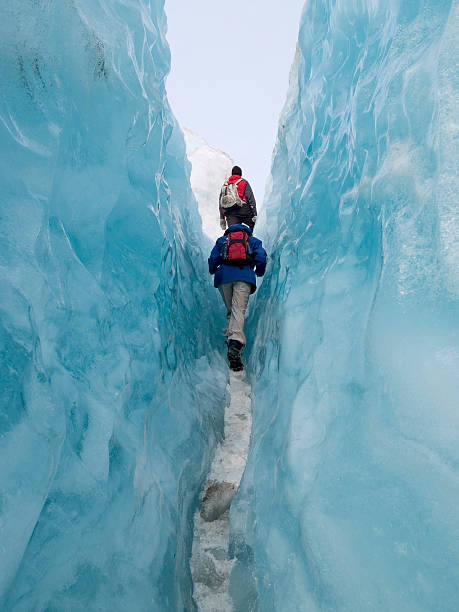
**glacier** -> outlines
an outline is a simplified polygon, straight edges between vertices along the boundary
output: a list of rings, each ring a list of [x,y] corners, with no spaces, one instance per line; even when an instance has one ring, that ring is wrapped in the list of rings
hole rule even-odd
[[[459,3],[455,0],[421,0],[417,2],[388,2],[380,0],[308,0],[304,7],[287,101],[280,121],[268,195],[256,229],[272,258],[250,319],[250,375],[254,393],[251,449],[242,486],[231,509],[231,551],[236,559],[231,588],[236,610],[289,611],[452,611],[458,609],[459,587],[459,414],[459,220],[457,163],[459,158]]]
[[[280,122],[268,194],[255,230],[270,254],[269,268],[252,304],[248,326],[253,428],[246,471],[230,513],[231,594],[235,611],[454,611],[459,597],[459,454],[457,442],[459,431],[459,221],[457,161],[459,157],[459,3],[455,0],[306,0],[287,100]],[[222,345],[223,308],[206,269],[212,223],[205,211],[202,224],[192,191],[184,137],[166,100],[165,81],[170,65],[163,0],[29,0],[11,0],[0,8],[0,181],[1,384],[0,407],[0,608],[6,610],[196,610],[190,566],[194,517],[218,441],[222,440],[228,377]],[[203,211],[209,210],[214,178],[202,171],[207,163],[223,170],[229,158],[188,133],[187,139]]]
[[[206,268],[210,241],[204,237],[191,188],[183,136],[171,112],[164,88],[170,62],[163,2],[74,0],[21,2],[13,0],[0,7],[1,94],[0,107],[1,192],[0,259],[1,304],[0,509],[0,607],[4,610],[195,610],[189,564],[192,540],[192,519],[217,441],[222,438],[227,369],[217,345],[217,321],[205,314],[216,309],[217,297]]]

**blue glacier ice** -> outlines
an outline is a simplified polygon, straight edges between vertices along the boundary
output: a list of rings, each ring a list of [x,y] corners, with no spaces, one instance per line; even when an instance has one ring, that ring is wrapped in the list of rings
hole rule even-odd
[[[250,375],[253,386],[253,432],[248,463],[241,488],[231,510],[233,569],[230,588],[236,611],[456,611],[459,594],[459,207],[457,202],[459,145],[459,4],[457,0],[308,0],[304,8],[287,102],[280,123],[268,197],[256,229],[270,253],[270,266],[253,302],[249,321]],[[183,137],[169,108],[164,83],[170,64],[163,0],[9,0],[0,8],[0,284],[1,383],[0,410],[0,606],[1,610],[194,610],[190,568],[192,519],[217,441],[221,438],[228,374],[218,347],[223,311],[205,267],[209,247],[191,190]]]
[[[205,478],[215,444],[221,435],[226,388],[226,366],[216,350],[216,323],[209,315],[217,300],[206,269],[207,244],[191,190],[183,137],[169,108],[164,83],[170,64],[163,0],[120,0],[114,3],[95,0],[28,1],[10,0],[0,8],[0,179],[1,183],[0,266],[1,401],[0,410],[0,603],[1,610],[194,610],[189,562],[192,533],[191,523],[200,486]]]
[[[237,610],[277,611],[456,611],[459,607],[459,178],[459,2],[451,0],[388,1],[384,0],[309,0],[304,7],[288,97],[280,122],[268,196],[258,232],[272,258],[250,319],[252,349],[250,369],[254,392],[252,439],[248,465],[237,500],[232,507],[232,551],[237,559],[231,587]]]

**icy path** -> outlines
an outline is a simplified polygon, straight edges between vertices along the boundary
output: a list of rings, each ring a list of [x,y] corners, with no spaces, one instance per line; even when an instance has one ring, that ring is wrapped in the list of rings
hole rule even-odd
[[[194,519],[194,535],[192,552],[191,567],[194,584],[194,597],[200,612],[229,612],[232,608],[228,592],[228,582],[233,562],[227,559],[229,539],[229,506],[241,479],[246,464],[251,428],[251,392],[244,372],[230,372],[230,405],[225,412],[225,438],[217,449],[211,470],[203,488],[201,509],[196,512]]]

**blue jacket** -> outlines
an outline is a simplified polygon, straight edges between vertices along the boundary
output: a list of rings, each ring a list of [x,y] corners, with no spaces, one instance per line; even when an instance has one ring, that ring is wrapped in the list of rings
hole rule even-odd
[[[230,226],[230,230],[245,230],[250,234],[249,239],[249,246],[251,250],[253,258],[251,264],[243,267],[227,265],[224,264],[220,254],[223,246],[226,241],[226,235],[219,238],[212,250],[208,261],[210,274],[215,274],[214,281],[214,286],[218,287],[222,284],[237,281],[243,281],[252,285],[251,293],[256,292],[256,276],[260,277],[264,275],[266,266],[267,256],[266,252],[262,246],[262,241],[251,235],[252,231],[246,225],[238,224]]]

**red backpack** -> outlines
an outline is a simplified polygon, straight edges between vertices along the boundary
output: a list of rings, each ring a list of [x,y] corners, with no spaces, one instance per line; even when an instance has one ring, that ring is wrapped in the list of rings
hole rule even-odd
[[[235,230],[225,232],[226,240],[221,250],[221,254],[224,264],[228,265],[243,266],[251,264],[252,257],[249,242],[250,234],[245,230]]]

